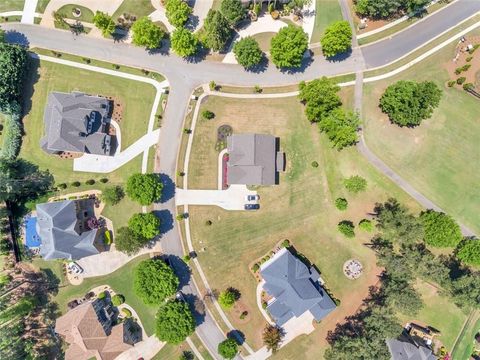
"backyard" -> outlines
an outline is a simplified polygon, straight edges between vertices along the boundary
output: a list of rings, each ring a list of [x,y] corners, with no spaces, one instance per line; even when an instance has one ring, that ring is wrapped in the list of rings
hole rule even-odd
[[[397,173],[408,181],[418,190],[459,221],[470,227],[475,232],[480,232],[479,218],[480,208],[480,189],[478,185],[480,178],[479,167],[471,165],[480,163],[480,153],[478,149],[480,126],[478,111],[479,100],[460,88],[449,88],[445,85],[450,78],[447,70],[455,55],[455,44],[451,44],[439,52],[393,78],[365,85],[363,108],[366,140],[370,148]],[[415,128],[402,128],[390,123],[387,117],[378,107],[379,99],[387,86],[399,80],[409,80],[414,79],[418,81],[429,80],[436,82],[443,91],[443,96],[439,106],[434,112],[432,118],[423,121],[421,125]],[[474,52],[473,57],[480,57],[480,52]]]
[[[261,332],[266,322],[257,309],[255,296],[256,282],[249,269],[254,260],[267,254],[277,242],[287,239],[320,270],[327,286],[335,297],[344,302],[328,317],[317,326],[318,330],[308,337],[302,337],[280,351],[278,358],[297,356],[300,352],[310,359],[319,359],[322,355],[326,344],[325,339],[327,332],[346,316],[354,313],[368,293],[368,287],[376,283],[380,269],[376,267],[374,253],[364,246],[371,236],[358,230],[356,239],[346,239],[337,232],[336,226],[339,221],[349,219],[356,224],[370,213],[375,203],[393,196],[418,211],[418,205],[370,166],[354,148],[339,152],[331,148],[324,135],[320,135],[316,127],[309,124],[303,114],[303,108],[296,97],[276,99],[246,100],[211,97],[202,105],[202,110],[207,109],[215,113],[216,117],[212,120],[199,120],[196,127],[190,161],[189,188],[216,189],[218,153],[215,149],[216,131],[220,125],[227,124],[232,125],[234,133],[252,132],[273,134],[280,137],[280,145],[287,158],[287,172],[280,175],[280,186],[259,187],[261,210],[257,212],[228,212],[216,207],[188,207],[194,246],[198,251],[199,260],[212,288],[219,290],[232,286],[240,291],[241,297],[235,308],[228,312],[232,324],[245,334],[248,343],[256,349],[261,347]],[[343,186],[343,178],[357,174],[365,177],[369,184],[367,192],[353,196],[347,193]],[[352,258],[360,260],[364,266],[364,273],[358,280],[350,281],[342,273],[343,262]],[[348,210],[340,213],[332,203],[338,197],[346,197],[349,202]],[[353,88],[341,90],[347,106],[351,106]],[[242,311],[248,311],[248,316],[242,320],[238,317]],[[318,167],[310,166],[313,161],[318,162]],[[206,226],[206,220],[212,221],[212,225]]]

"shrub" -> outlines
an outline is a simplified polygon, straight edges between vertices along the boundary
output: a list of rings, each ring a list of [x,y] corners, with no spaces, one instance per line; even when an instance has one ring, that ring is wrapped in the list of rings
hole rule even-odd
[[[352,238],[355,236],[354,229],[354,225],[351,221],[345,220],[344,220],[340,222],[337,227],[339,232],[343,234],[344,236],[348,238]]]
[[[162,193],[163,185],[159,178],[156,174],[142,174],[138,173],[130,176],[127,181],[126,193],[135,201],[139,202],[142,205],[149,205],[154,202],[158,201],[161,197]]]
[[[427,244],[436,247],[455,247],[462,239],[462,234],[459,226],[452,217],[444,213],[432,210],[428,210],[421,213],[420,218],[423,224],[424,230],[424,239]]]
[[[267,307],[268,306],[267,302],[263,301],[262,304],[262,308],[265,310]]]
[[[106,230],[104,233],[104,241],[105,245],[111,245],[112,241],[112,239],[111,234],[109,230]]]
[[[67,187],[67,184],[65,183],[61,183],[57,185],[58,188],[63,190],[64,189],[68,188]]]
[[[164,261],[160,259],[149,259],[141,262],[134,270],[134,290],[138,297],[142,299],[145,304],[162,304],[166,298],[173,295],[176,291],[179,285],[179,280],[170,266]]]
[[[290,241],[287,239],[286,239],[282,242],[281,246],[286,248],[290,247]]]
[[[124,315],[126,318],[130,318],[132,317],[132,313],[129,309],[125,308],[121,308],[123,309],[121,310]]]
[[[103,291],[99,293],[97,297],[99,298],[97,299],[105,299],[106,297],[106,291]]]
[[[469,70],[471,66],[471,64],[466,64],[462,66],[462,71],[464,71],[464,72]]]
[[[359,223],[359,228],[364,231],[370,232],[374,230],[374,226],[371,220],[366,219],[362,219]]]
[[[463,84],[466,80],[466,78],[464,77],[459,77],[458,79],[457,77],[456,83],[459,85]]]
[[[252,266],[252,270],[254,273],[258,272],[259,268],[260,270],[260,265],[257,263],[256,263]]]
[[[473,266],[480,266],[480,240],[473,238],[467,238],[460,243],[457,248],[456,253],[457,258],[461,260],[465,264]]]
[[[210,120],[214,118],[215,116],[216,115],[212,112],[208,110],[204,110],[202,113],[202,117],[207,120]]]
[[[217,350],[220,355],[225,359],[229,360],[234,358],[238,352],[238,346],[237,342],[233,339],[231,338],[227,338],[227,339],[218,344],[218,348]]]
[[[254,88],[254,93],[262,93],[263,89],[258,85],[255,85]]]
[[[240,316],[241,321],[242,320],[245,319],[248,314],[248,311],[243,311]]]
[[[28,69],[28,57],[27,49],[21,46],[0,42],[0,67],[2,70],[0,73],[0,112],[8,114],[17,114],[19,118],[16,120],[20,121],[21,107],[20,107],[23,85]],[[18,108],[16,109],[6,110],[12,106]]]
[[[211,220],[207,220],[205,223],[206,226],[211,226],[212,225],[212,221]]]
[[[454,80],[450,80],[450,82],[449,80],[447,84],[448,86],[449,87],[453,87],[455,85],[456,81]]]
[[[188,255],[184,255],[183,258],[182,258],[185,263],[187,263],[191,260],[191,256],[187,254]]]
[[[312,161],[311,166],[315,168],[317,168],[319,165],[317,161]]]
[[[338,210],[345,211],[347,209],[348,205],[348,201],[346,199],[342,198],[337,198],[335,201],[335,205]]]
[[[470,56],[466,58],[466,61],[469,62],[473,59],[473,56]]]
[[[3,159],[11,160],[15,159],[18,155],[20,149],[22,138],[21,110],[21,108],[15,100],[13,103],[4,106],[4,116],[5,120],[4,133],[3,146],[0,154]]]
[[[107,205],[115,205],[117,204],[123,199],[124,195],[124,191],[122,187],[118,185],[114,185],[116,186],[110,186],[105,189],[102,193],[101,198]]]
[[[82,184],[78,181],[75,181],[71,183],[71,186],[76,187],[78,187]]]
[[[185,219],[185,214],[181,213],[176,215],[176,219],[177,221],[181,221]]]
[[[458,75],[462,72],[462,67],[459,67],[455,69],[455,74]]]
[[[214,82],[213,80],[209,82],[209,88],[212,92],[213,91],[217,89],[217,83],[216,85],[215,80]]]
[[[92,185],[95,184],[95,180],[94,179],[90,179],[86,181],[87,186],[88,185]]]
[[[218,300],[219,304],[225,309],[229,309],[233,307],[234,303],[238,300],[238,292],[231,288],[229,288],[219,294]]]
[[[108,178],[102,178],[101,177],[100,182],[105,184],[106,183],[109,181]]]
[[[468,90],[470,90],[474,88],[474,84],[472,83],[466,83],[464,84],[463,85],[463,89],[467,91]]]
[[[149,242],[149,239],[135,232],[127,227],[121,227],[116,231],[115,240],[115,244],[116,250],[126,253],[127,255],[131,255],[135,254]]]
[[[358,193],[366,190],[367,185],[367,181],[363,178],[357,175],[344,179],[344,185],[346,189],[350,192],[354,193]]]
[[[118,306],[124,303],[125,301],[125,299],[123,295],[117,294],[112,297],[112,303],[114,306]]]
[[[275,10],[270,13],[273,19],[275,20],[279,19],[280,15],[279,11]]]
[[[112,17],[107,14],[100,11],[97,11],[94,17],[93,16],[93,21],[94,25],[102,31],[102,36],[106,37],[112,34],[115,30],[115,23],[112,18]]]

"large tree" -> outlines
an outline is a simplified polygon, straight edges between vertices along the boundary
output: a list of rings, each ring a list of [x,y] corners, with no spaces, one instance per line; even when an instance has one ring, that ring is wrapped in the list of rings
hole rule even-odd
[[[224,49],[227,43],[230,39],[232,31],[229,22],[223,15],[220,11],[210,9],[204,22],[204,26],[201,38],[205,46],[215,51],[219,51]]]
[[[305,112],[308,120],[311,122],[319,122],[333,110],[337,108],[342,104],[338,93],[340,91],[340,87],[328,78],[322,77],[321,79],[317,79],[307,83],[302,82],[300,85],[300,91],[299,96],[300,100],[306,104]]]
[[[360,122],[358,114],[350,111],[346,111],[340,108],[337,108],[332,111],[318,123],[320,130],[326,134],[334,147],[339,150],[343,149],[345,147],[353,145],[358,142],[358,136],[357,132]]]
[[[115,249],[124,253],[128,255],[134,255],[148,243],[149,239],[127,227],[121,227],[116,231],[114,240],[115,244]]]
[[[134,274],[134,289],[137,295],[147,304],[160,304],[164,302],[166,298],[172,296],[176,291],[179,285],[179,280],[170,266],[164,261],[160,259],[150,259],[141,262],[135,269]]]
[[[238,351],[238,345],[234,338],[228,338],[227,339],[219,343],[217,349],[218,353],[225,359],[230,360],[234,358],[237,355]]]
[[[183,28],[179,28],[172,32],[171,39],[171,43],[173,51],[178,55],[183,57],[187,57],[192,56],[197,52],[199,43],[197,37],[192,32],[187,29]]]
[[[271,40],[271,46],[270,51],[273,63],[280,68],[297,68],[301,66],[304,54],[308,47],[308,35],[304,32],[302,28],[293,25],[289,25],[281,29]]]
[[[166,0],[165,6],[167,18],[171,25],[178,27],[183,27],[187,21],[193,10],[186,1],[182,0]]]
[[[273,325],[267,324],[264,329],[262,333],[262,337],[264,345],[266,346],[267,350],[272,351],[272,353],[276,353],[278,350],[283,337],[282,330],[278,327]]]
[[[159,308],[156,318],[156,327],[155,334],[160,340],[172,344],[179,344],[185,340],[190,335],[195,331],[195,321],[187,303],[182,301],[174,300],[170,300]]]
[[[434,110],[439,104],[441,98],[442,92],[435,83],[427,81],[418,83],[413,81],[404,81],[402,80],[388,87],[380,99],[380,109],[389,116],[390,121],[400,126],[416,126],[420,124],[422,120],[430,118]]]
[[[237,24],[245,17],[246,11],[242,4],[241,0],[222,0],[220,9],[225,18],[227,19],[231,26],[235,26]]]
[[[19,46],[0,42],[0,112],[7,112],[8,109],[16,103],[20,104],[23,86],[28,68],[28,54],[25,48]]]
[[[150,212],[148,213],[139,213],[135,214],[129,219],[128,223],[128,227],[134,232],[148,239],[152,239],[159,234],[160,220],[154,213]]]
[[[355,0],[355,9],[358,14],[376,19],[381,19],[399,16],[405,12],[411,12],[419,10],[430,2],[430,0]]]
[[[102,36],[106,37],[112,34],[115,30],[115,23],[111,16],[106,13],[99,11],[97,11],[93,17],[93,21],[94,25],[102,31]]]
[[[475,266],[480,266],[480,240],[475,238],[467,238],[459,244],[456,250],[456,254],[457,258],[461,260],[465,264]]]
[[[424,238],[426,243],[435,247],[455,247],[462,239],[462,234],[459,226],[452,217],[444,213],[431,210],[427,210],[421,214],[420,218],[422,222],[425,231]]]
[[[147,17],[142,17],[134,23],[131,28],[132,34],[133,32],[132,41],[136,46],[143,46],[149,49],[154,49],[160,47],[162,39],[165,35],[164,31],[160,27],[155,24]]]
[[[138,202],[142,205],[149,205],[154,202],[160,200],[162,193],[163,185],[158,176],[154,174],[142,174],[138,173],[130,176],[127,181],[126,192],[132,199]]]
[[[336,21],[327,27],[324,34],[321,39],[322,51],[325,57],[329,58],[345,52],[351,49],[352,31],[350,25],[348,21]]]
[[[239,64],[248,69],[253,67],[259,64],[262,60],[263,54],[258,43],[254,38],[250,37],[245,37],[234,44],[233,50],[236,59]]]

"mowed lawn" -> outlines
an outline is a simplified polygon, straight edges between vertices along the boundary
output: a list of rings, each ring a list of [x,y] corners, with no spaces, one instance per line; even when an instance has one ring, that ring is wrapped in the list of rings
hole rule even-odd
[[[454,359],[469,359],[474,349],[475,343],[475,335],[480,332],[480,312],[476,310],[469,319],[464,329],[464,330],[459,338],[452,355]]]
[[[454,45],[450,45],[434,55],[397,76],[386,80],[365,85],[363,109],[366,141],[371,149],[394,170],[423,194],[459,221],[470,227],[474,231],[480,234],[480,167],[476,165],[480,164],[480,114],[478,110],[480,106],[480,100],[461,90],[446,87],[445,83],[450,79],[444,65],[452,61],[454,54]],[[386,115],[382,113],[378,107],[379,99],[388,85],[400,80],[431,80],[438,84],[443,91],[443,96],[431,119],[424,120],[421,125],[415,128],[401,128],[390,123]],[[480,52],[476,52],[473,56],[480,57]]]
[[[315,43],[320,41],[320,39],[328,25],[335,21],[343,20],[340,6],[338,0],[313,0],[316,1],[316,7],[315,20],[311,43]]]
[[[277,359],[297,358],[300,352],[308,359],[317,359],[321,357],[326,346],[325,338],[328,331],[347,316],[353,314],[367,295],[369,287],[377,282],[377,274],[381,271],[376,266],[374,253],[365,246],[372,235],[359,232],[355,239],[345,239],[336,230],[337,223],[344,219],[352,220],[356,224],[370,213],[375,203],[394,196],[404,203],[418,210],[418,205],[370,166],[353,148],[340,152],[332,149],[324,135],[320,135],[316,127],[309,124],[303,114],[303,108],[297,98],[247,100],[210,97],[202,106],[202,110],[209,109],[217,115],[214,120],[198,120],[190,161],[189,188],[216,189],[218,152],[214,148],[217,127],[223,124],[230,124],[236,133],[256,132],[272,134],[279,137],[282,150],[286,152],[287,170],[280,177],[280,185],[259,188],[261,208],[258,212],[229,212],[216,207],[189,207],[189,212],[194,248],[206,250],[198,252],[199,260],[212,288],[219,290],[232,286],[240,291],[242,297],[235,309],[227,312],[234,326],[244,333],[249,344],[257,349],[262,345],[261,334],[265,321],[258,310],[255,297],[257,282],[248,270],[254,260],[268,253],[278,241],[287,239],[314,264],[320,269],[323,278],[333,294],[342,301],[341,306],[317,326],[318,330],[308,337],[301,337],[281,350]],[[355,196],[346,193],[343,187],[343,178],[358,174],[368,179],[368,191]],[[364,275],[356,281],[350,281],[343,275],[342,268],[344,261],[353,258],[359,259],[365,267]],[[346,197],[350,204],[347,212],[339,212],[332,203],[336,197]],[[352,89],[344,89],[342,95],[350,100]],[[242,311],[249,311],[245,320],[238,319]],[[320,163],[318,168],[311,167],[312,160]],[[208,220],[214,222],[210,227],[204,223]]]
[[[1,0],[0,3],[0,12],[15,11],[19,11],[23,10],[25,0]]]
[[[149,15],[156,10],[155,9],[152,4],[150,0],[124,0],[120,6],[113,15],[113,19],[116,21],[118,17],[119,17],[126,13],[132,15],[136,16],[138,18]]]

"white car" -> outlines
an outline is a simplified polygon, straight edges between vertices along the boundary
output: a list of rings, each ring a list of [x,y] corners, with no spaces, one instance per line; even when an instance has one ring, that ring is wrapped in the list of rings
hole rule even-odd
[[[247,195],[245,198],[245,199],[247,202],[252,201],[258,201],[260,199],[259,195]]]
[[[75,262],[70,262],[69,264],[68,262],[67,268],[74,274],[82,274],[84,272],[83,268],[82,268]]]

